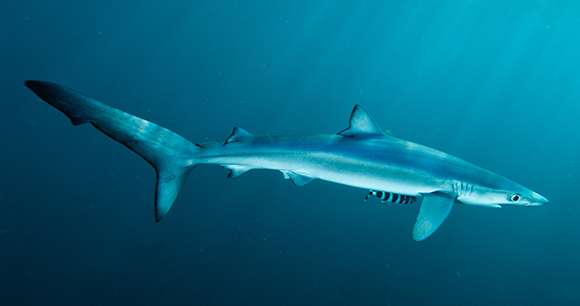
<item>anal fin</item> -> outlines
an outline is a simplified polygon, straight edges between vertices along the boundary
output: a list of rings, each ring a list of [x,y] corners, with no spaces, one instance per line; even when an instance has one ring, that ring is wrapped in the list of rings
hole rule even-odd
[[[413,228],[412,234],[413,240],[418,241],[424,240],[434,233],[438,229],[448,216],[455,201],[455,196],[446,193],[438,192],[423,194],[423,198],[420,209]]]
[[[230,178],[234,178],[239,176],[250,170],[254,169],[251,167],[239,165],[222,165],[226,168],[230,170],[230,172],[227,177]]]

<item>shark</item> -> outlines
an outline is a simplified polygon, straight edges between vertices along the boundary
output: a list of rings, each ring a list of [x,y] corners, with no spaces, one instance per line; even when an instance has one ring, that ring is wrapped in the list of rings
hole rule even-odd
[[[505,205],[524,206],[540,206],[549,202],[545,197],[504,177],[446,153],[429,147],[394,137],[382,130],[368,112],[361,105],[355,105],[350,116],[349,127],[335,134],[324,134],[281,136],[256,136],[237,126],[226,140],[200,143],[193,143],[172,131],[158,125],[97,101],[69,88],[49,82],[30,80],[24,84],[43,100],[65,114],[74,126],[89,123],[105,134],[138,154],[154,167],[156,174],[155,203],[155,218],[157,223],[168,213],[192,169],[201,164],[218,164],[230,170],[227,178],[233,178],[253,169],[277,170],[297,186],[303,186],[316,179],[369,190],[369,196],[377,196],[383,201],[406,204],[417,201],[421,205],[412,230],[412,240],[422,241],[432,235],[448,217],[455,203],[488,207],[501,207]]]

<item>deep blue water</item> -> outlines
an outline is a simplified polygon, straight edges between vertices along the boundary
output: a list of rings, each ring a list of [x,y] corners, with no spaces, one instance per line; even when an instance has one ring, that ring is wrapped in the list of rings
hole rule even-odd
[[[578,305],[580,301],[580,244],[578,187],[580,183],[580,56],[580,4],[576,1],[135,1],[53,1],[5,0],[0,3],[0,93],[3,101],[0,116],[0,299],[1,305],[181,305]],[[194,169],[171,212],[157,225],[153,216],[154,171],[144,160],[88,125],[73,127],[67,119],[23,86],[26,78],[56,82],[171,129],[194,142],[225,139],[237,125],[255,134],[293,134],[334,133],[346,128],[353,104],[363,104],[383,129],[398,137],[440,149],[507,177],[546,196],[551,204],[541,207],[508,207],[496,209],[456,205],[444,225],[431,237],[420,244],[410,239],[418,205],[382,205],[375,201],[363,202],[366,191],[319,181],[297,188],[276,172],[253,171],[231,181],[225,178],[228,171],[213,165]]]

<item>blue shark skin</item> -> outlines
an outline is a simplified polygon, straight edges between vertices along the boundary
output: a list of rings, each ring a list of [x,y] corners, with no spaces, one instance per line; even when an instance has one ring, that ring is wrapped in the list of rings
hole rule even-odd
[[[139,154],[155,168],[157,175],[155,206],[155,217],[158,222],[167,214],[191,170],[199,164],[218,164],[230,170],[229,178],[236,177],[252,169],[267,169],[280,171],[298,187],[317,179],[360,188],[383,191],[399,195],[421,198],[421,206],[411,235],[415,241],[422,241],[435,232],[448,216],[454,203],[494,207],[505,205],[537,206],[549,203],[546,198],[508,179],[458,158],[428,147],[393,137],[384,133],[363,107],[356,105],[352,112],[348,128],[334,135],[264,136],[255,136],[237,126],[225,142],[210,142],[194,144],[171,131],[155,124],[106,105],[60,85],[39,81],[26,81],[25,84],[41,98],[68,116],[74,125],[90,123],[105,134]]]

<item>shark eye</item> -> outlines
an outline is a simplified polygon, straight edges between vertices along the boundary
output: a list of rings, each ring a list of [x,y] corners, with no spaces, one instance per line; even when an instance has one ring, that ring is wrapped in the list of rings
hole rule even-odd
[[[511,200],[512,202],[516,202],[520,200],[521,198],[521,196],[517,193],[516,193],[511,196]]]

